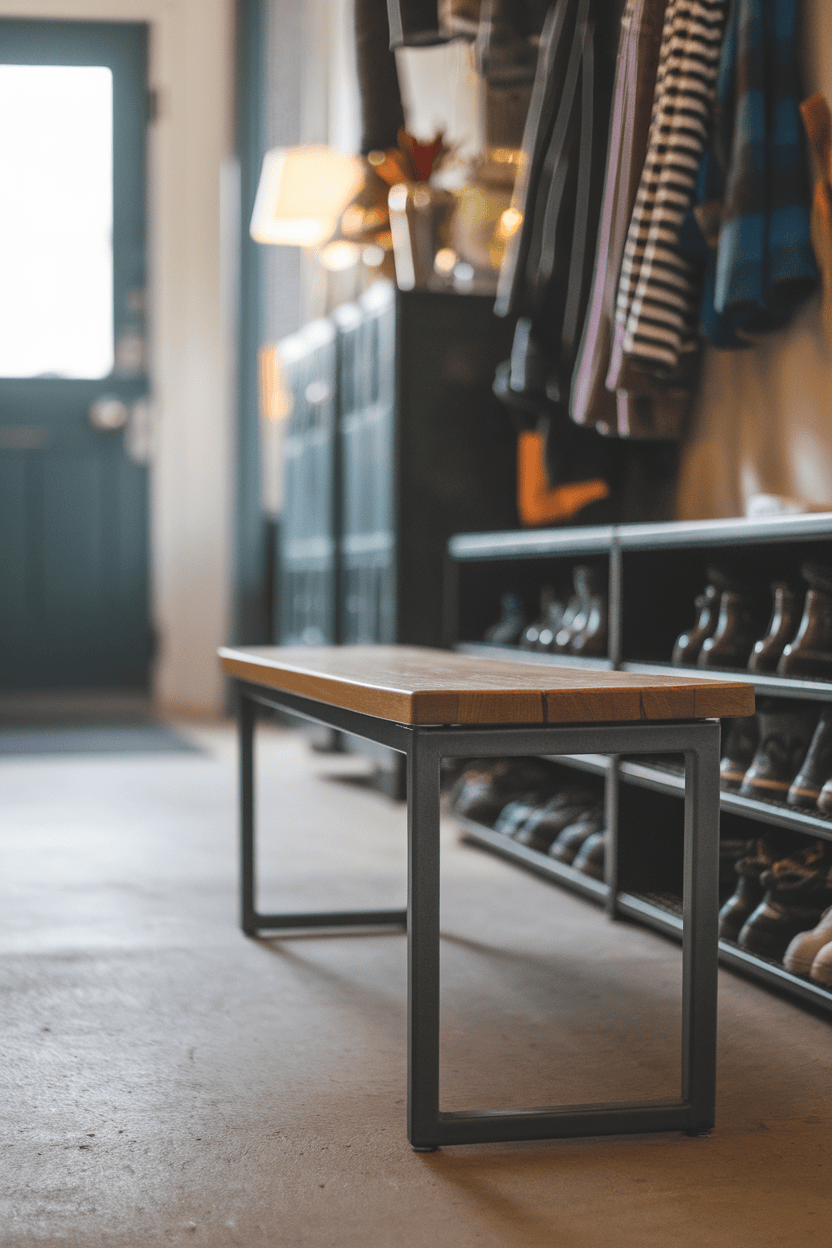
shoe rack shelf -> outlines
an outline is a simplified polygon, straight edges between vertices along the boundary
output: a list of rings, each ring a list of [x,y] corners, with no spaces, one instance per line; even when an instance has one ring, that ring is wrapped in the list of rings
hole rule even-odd
[[[446,640],[452,648],[484,658],[680,675],[697,670],[670,664],[675,638],[691,625],[694,615],[693,599],[706,583],[706,567],[727,557],[740,562],[743,571],[763,585],[789,574],[794,579],[804,559],[832,562],[832,513],[816,515],[501,533],[459,534],[449,542]],[[661,843],[661,830],[649,833],[646,853],[639,843],[639,812],[681,827],[681,801],[684,789],[681,760],[609,759],[599,756],[560,757],[559,765],[603,775],[618,792],[612,808],[620,806],[618,890],[612,898],[607,885],[487,827],[454,816],[467,839],[605,907],[609,913],[643,923],[673,939],[681,940],[681,900],[659,880],[639,878],[639,861],[648,861]],[[604,569],[609,593],[609,648],[605,658],[587,659],[482,642],[484,631],[499,616],[501,595],[512,592],[522,599],[528,619],[534,618],[542,585],[567,583],[573,566],[582,563]],[[773,801],[761,801],[723,791],[720,807],[728,834],[754,838],[772,826],[832,841],[832,820]],[[720,962],[766,986],[832,1014],[832,992],[724,939],[720,944]],[[706,669],[710,679],[748,680],[760,695],[832,703],[832,681],[792,678],[731,670]],[[649,802],[657,803],[657,815],[650,814]]]
[[[754,685],[757,693],[761,695],[823,701],[832,701],[832,683],[813,679],[801,679],[751,673],[744,671],[708,669],[707,674],[709,679],[739,681],[744,681]],[[640,662],[632,662],[622,661],[618,666],[622,670],[649,675],[663,673],[667,674],[682,675],[691,670],[668,663]],[[516,648],[513,652],[516,659]]]
[[[454,814],[454,822],[459,826],[465,840],[519,865],[541,877],[562,886],[607,909],[610,899],[607,885],[537,851],[518,844],[504,834]],[[824,988],[790,972],[779,963],[771,962],[748,952],[732,942],[719,940],[719,959],[721,964],[766,986],[788,994],[832,1014],[832,994]],[[682,939],[682,898],[622,891],[615,896],[615,915],[640,923],[680,943]]]

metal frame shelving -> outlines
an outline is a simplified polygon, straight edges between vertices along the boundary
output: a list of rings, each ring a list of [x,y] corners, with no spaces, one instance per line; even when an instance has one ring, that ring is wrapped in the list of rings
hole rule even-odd
[[[832,512],[812,515],[542,530],[526,532],[459,534],[450,540],[448,552],[450,614],[447,641],[457,650],[491,660],[576,665],[645,673],[699,674],[657,658],[647,661],[629,657],[625,651],[624,607],[628,553],[710,550],[799,545],[798,556],[804,558],[808,543],[827,542],[832,554]],[[582,556],[606,556],[609,570],[610,640],[608,658],[590,660],[541,653],[458,638],[459,566],[477,564],[578,559]],[[682,939],[681,897],[677,907],[648,894],[614,889],[544,855],[520,845],[504,834],[455,816],[466,839],[604,907],[610,915],[638,921],[676,940]],[[654,764],[653,760],[560,755],[558,763],[607,777],[608,810],[617,807],[617,787],[624,783],[680,798],[685,790],[682,771],[671,764]],[[720,963],[768,987],[832,1014],[832,992],[726,941],[720,941]],[[724,813],[832,841],[832,820],[817,814],[793,810],[782,803],[756,801],[723,791],[720,808]],[[832,682],[708,669],[708,678],[749,681],[763,695],[832,702]],[[609,789],[616,791],[611,803]]]

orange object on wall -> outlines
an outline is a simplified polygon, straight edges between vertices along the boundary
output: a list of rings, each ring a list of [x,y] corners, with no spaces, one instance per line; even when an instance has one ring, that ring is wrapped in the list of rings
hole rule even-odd
[[[609,496],[610,490],[607,482],[599,478],[549,487],[545,470],[543,436],[533,430],[519,433],[517,455],[517,505],[520,522],[528,527],[569,521],[586,505]]]

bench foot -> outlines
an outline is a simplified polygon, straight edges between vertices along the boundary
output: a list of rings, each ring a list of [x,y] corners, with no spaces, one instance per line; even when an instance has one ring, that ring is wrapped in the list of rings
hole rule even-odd
[[[387,927],[407,929],[407,909],[376,911],[346,911],[275,914],[255,914],[240,925],[245,935],[252,936],[265,931],[317,929],[360,927]]]
[[[411,1150],[417,1153],[433,1153],[439,1151],[439,1145],[429,1145],[419,1146],[413,1145]]]

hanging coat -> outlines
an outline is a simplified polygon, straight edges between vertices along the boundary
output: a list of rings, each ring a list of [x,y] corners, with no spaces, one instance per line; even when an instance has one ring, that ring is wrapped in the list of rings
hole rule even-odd
[[[615,337],[607,385],[611,388],[638,392],[644,372],[682,381],[692,373],[698,348],[697,320],[701,294],[701,267],[681,253],[680,232],[693,199],[702,155],[709,139],[715,89],[725,22],[727,0],[670,0],[666,13],[647,156],[624,251],[617,303]]]
[[[595,426],[601,432],[641,438],[675,438],[680,435],[689,402],[689,392],[670,390],[656,383],[653,393],[631,395],[624,391],[613,393],[606,386],[614,328],[618,283],[626,238],[646,157],[667,0],[628,0],[621,24],[606,175],[592,289],[572,390],[571,414],[576,423]]]
[[[537,72],[523,142],[524,160],[513,197],[514,217],[521,225],[509,240],[499,280],[496,310],[499,314],[521,316],[507,384],[517,398],[538,405],[541,412],[567,413],[573,369],[581,337],[592,278],[602,195],[612,96],[616,45],[621,6],[611,0],[562,0],[551,9],[542,36]]]

